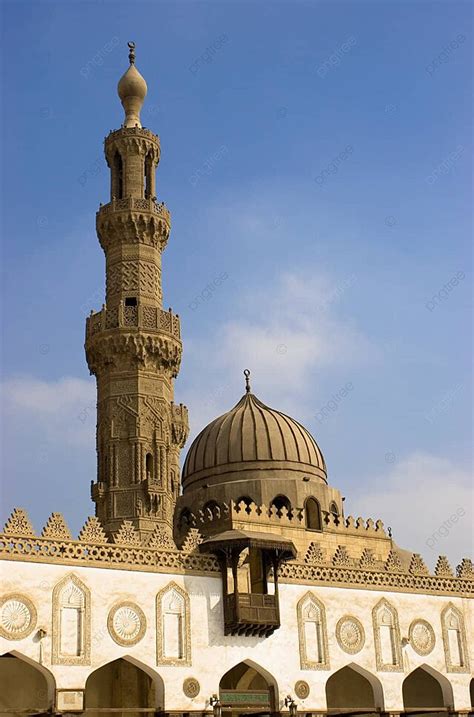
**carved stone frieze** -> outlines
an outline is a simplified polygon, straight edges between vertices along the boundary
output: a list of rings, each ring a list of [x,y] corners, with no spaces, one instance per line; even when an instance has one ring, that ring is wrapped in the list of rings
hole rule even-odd
[[[96,374],[111,367],[116,369],[129,370],[142,366],[147,369],[158,371],[167,371],[171,373],[172,377],[176,377],[179,371],[182,353],[182,346],[181,342],[172,337],[157,332],[153,334],[121,331],[120,333],[113,332],[97,333],[87,343],[87,356],[90,372]]]
[[[161,250],[165,248],[169,237],[170,229],[170,219],[168,211],[164,208],[160,211],[150,206],[149,211],[144,208],[140,209],[130,208],[113,211],[104,211],[104,206],[97,214],[96,227],[100,245],[105,252],[111,247],[118,243],[139,244],[145,244]]]

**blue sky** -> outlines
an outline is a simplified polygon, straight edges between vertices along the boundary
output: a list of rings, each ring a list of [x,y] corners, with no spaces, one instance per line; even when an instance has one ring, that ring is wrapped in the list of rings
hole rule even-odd
[[[347,512],[385,520],[402,546],[419,551],[431,565],[440,552],[456,562],[472,552],[471,406],[472,284],[471,156],[472,20],[469,2],[411,2],[3,2],[2,50],[5,73],[3,92],[3,370],[2,518],[16,505],[27,508],[38,530],[53,510],[62,511],[76,533],[92,510],[88,487],[95,474],[95,386],[88,374],[83,351],[85,316],[103,303],[104,259],[93,228],[98,204],[109,200],[108,174],[102,152],[103,137],[123,121],[115,84],[128,66],[126,41],[137,42],[137,64],[150,88],[141,120],[161,136],[162,152],[156,191],[172,212],[173,230],[163,261],[165,304],[181,315],[185,352],[175,397],[189,406],[192,434],[237,402],[244,388],[242,369],[251,368],[253,391],[265,402],[296,417],[316,436],[326,458],[330,482],[344,492]],[[454,526],[441,528],[457,510],[461,516]],[[352,387],[343,399],[336,398],[348,382]]]

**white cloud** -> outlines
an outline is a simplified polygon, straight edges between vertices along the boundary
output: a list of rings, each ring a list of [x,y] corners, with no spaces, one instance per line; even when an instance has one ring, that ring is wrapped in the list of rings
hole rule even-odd
[[[279,277],[274,283],[250,292],[242,291],[234,312],[238,317],[223,323],[218,330],[186,343],[186,371],[200,378],[185,394],[190,408],[193,434],[212,418],[229,409],[243,393],[243,368],[252,370],[252,388],[259,397],[296,418],[309,414],[315,404],[317,389],[314,378],[316,371],[325,368],[345,370],[377,359],[380,349],[353,324],[338,317],[338,305],[353,288],[357,280],[354,274],[336,278],[322,274],[288,273]],[[215,393],[213,400],[209,400],[209,393]]]
[[[422,554],[427,564],[431,567],[435,565],[438,555],[447,555],[453,567],[460,563],[462,557],[471,557],[473,547],[472,521],[473,517],[473,487],[471,472],[445,458],[426,453],[418,452],[396,462],[385,475],[374,479],[364,479],[364,485],[359,498],[347,503],[347,513],[382,519],[385,526],[392,526],[394,539],[400,547]]]
[[[15,426],[23,426],[23,437],[28,432],[39,442],[58,442],[66,446],[89,447],[94,444],[94,436],[96,416],[96,396],[95,381],[66,377],[50,382],[29,377],[16,377],[4,382],[2,386],[5,420],[13,422]]]

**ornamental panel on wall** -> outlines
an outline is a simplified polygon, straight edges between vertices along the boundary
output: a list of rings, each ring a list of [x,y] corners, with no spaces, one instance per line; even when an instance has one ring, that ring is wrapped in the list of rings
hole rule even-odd
[[[469,672],[469,661],[468,657],[466,636],[463,617],[461,612],[450,602],[442,612],[441,616],[442,632],[447,672]]]
[[[424,619],[416,619],[411,624],[409,630],[409,639],[411,646],[416,653],[422,656],[430,654],[434,648],[436,640],[434,631],[431,625]]]
[[[402,665],[401,644],[398,614],[395,608],[383,597],[373,609],[372,613],[377,671],[402,671]]]
[[[26,638],[34,630],[37,620],[37,615],[35,607],[31,600],[23,594],[15,593],[4,595],[0,601],[0,636],[9,640],[20,640]]]
[[[297,605],[297,617],[299,641],[300,661],[301,669],[313,670],[324,669],[329,669],[329,661],[326,618],[325,609],[323,604],[313,593],[309,592],[300,599]]]
[[[86,585],[72,573],[63,579],[54,587],[52,599],[52,622],[53,626],[52,645],[52,664],[79,665],[90,665],[91,627],[91,607],[90,592]]]
[[[157,643],[157,664],[180,666],[185,665],[191,665],[190,603],[189,595],[175,582],[171,583],[159,592],[156,599]]]
[[[122,646],[132,646],[138,643],[143,637],[146,631],[146,619],[144,614],[140,607],[134,603],[130,602],[121,602],[114,606],[109,613],[107,623],[109,634],[116,643]]]

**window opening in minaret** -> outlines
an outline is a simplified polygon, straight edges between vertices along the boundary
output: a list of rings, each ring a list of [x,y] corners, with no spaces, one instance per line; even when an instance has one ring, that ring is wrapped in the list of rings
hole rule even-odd
[[[114,158],[114,166],[115,182],[114,193],[117,199],[123,199],[123,164],[121,155],[116,151]]]
[[[137,298],[135,297],[126,297],[125,300],[125,306],[137,306]]]
[[[153,478],[154,467],[153,464],[154,464],[153,457],[151,453],[147,453],[146,456],[145,462],[146,466],[146,476],[148,480],[152,480]]]
[[[145,198],[151,198],[152,188],[152,170],[153,166],[151,154],[150,153],[146,156],[144,165],[145,181]]]

